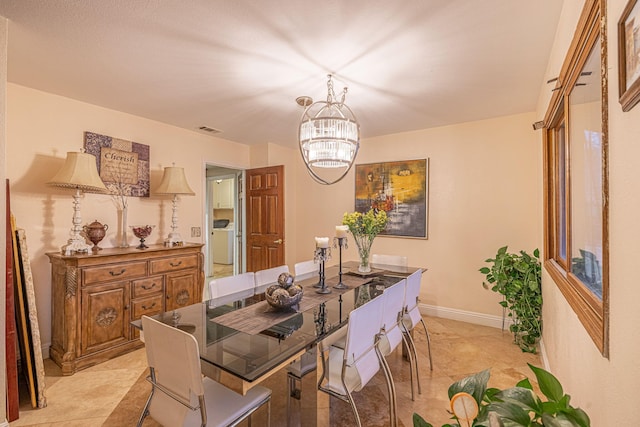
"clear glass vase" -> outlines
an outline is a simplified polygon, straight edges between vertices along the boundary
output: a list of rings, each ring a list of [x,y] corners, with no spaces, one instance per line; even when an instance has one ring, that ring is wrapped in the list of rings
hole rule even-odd
[[[360,262],[358,269],[359,272],[363,273],[367,273],[371,272],[370,261],[370,250],[375,236],[362,235],[358,236],[353,236],[357,246]]]
[[[123,209],[118,209],[118,231],[116,240],[118,247],[122,248],[126,248],[130,246],[128,242],[127,229],[128,231],[127,220],[127,209],[126,205]]]

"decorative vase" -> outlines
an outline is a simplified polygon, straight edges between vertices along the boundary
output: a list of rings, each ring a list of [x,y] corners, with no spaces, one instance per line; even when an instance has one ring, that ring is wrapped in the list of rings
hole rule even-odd
[[[105,236],[108,229],[108,224],[102,224],[96,220],[94,222],[88,225],[83,226],[83,230],[88,239],[94,244],[92,251],[96,252],[102,249],[97,245]]]
[[[117,239],[118,247],[125,248],[129,247],[127,232],[128,227],[127,226],[127,208],[126,206],[122,209],[118,209],[118,218],[119,230],[117,235]]]
[[[358,267],[358,271],[362,273],[367,273],[371,272],[370,261],[369,262],[370,254],[370,250],[375,236],[360,235],[358,236],[354,236],[354,239],[358,248],[358,252],[360,260],[360,264]]]

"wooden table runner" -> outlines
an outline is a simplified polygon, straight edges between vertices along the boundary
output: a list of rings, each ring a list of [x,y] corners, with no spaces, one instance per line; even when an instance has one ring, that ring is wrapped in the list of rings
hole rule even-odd
[[[317,278],[309,279],[299,283],[303,288],[304,293],[299,305],[298,311],[279,311],[272,307],[265,301],[237,310],[222,315],[211,320],[216,323],[251,335],[255,335],[300,313],[310,310],[331,299],[336,298],[340,295],[363,284],[368,282],[371,278],[364,278],[348,275],[343,275],[343,283],[349,287],[346,289],[336,289],[332,287],[338,283],[338,277],[330,277],[325,280],[327,286],[331,288],[332,292],[328,294],[318,294],[313,286],[317,282]]]

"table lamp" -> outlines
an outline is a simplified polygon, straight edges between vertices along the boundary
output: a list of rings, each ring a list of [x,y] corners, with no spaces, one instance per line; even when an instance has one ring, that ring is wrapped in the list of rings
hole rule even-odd
[[[181,245],[183,241],[178,230],[178,216],[177,211],[178,195],[195,195],[195,193],[189,186],[186,179],[183,168],[174,166],[170,167],[165,167],[163,177],[159,186],[156,190],[156,194],[163,195],[173,195],[172,206],[172,220],[171,231],[165,240],[165,244],[169,246],[177,245]]]
[[[59,187],[76,189],[76,191],[73,197],[74,213],[72,221],[73,225],[70,232],[70,237],[67,244],[61,248],[64,255],[69,256],[75,253],[88,253],[93,245],[87,243],[85,238],[81,235],[82,229],[82,222],[80,210],[80,200],[82,192],[103,193],[109,192],[98,175],[96,157],[88,153],[80,152],[68,152],[64,165],[51,180],[47,184]]]

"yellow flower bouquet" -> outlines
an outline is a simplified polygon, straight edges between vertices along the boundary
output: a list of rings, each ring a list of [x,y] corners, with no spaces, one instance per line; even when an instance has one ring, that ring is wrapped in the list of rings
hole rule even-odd
[[[371,209],[364,214],[360,212],[345,213],[343,217],[342,224],[347,226],[350,232],[353,236],[357,246],[360,258],[360,265],[357,271],[365,273],[370,272],[369,258],[371,246],[375,237],[385,229],[388,219],[385,211],[381,210],[375,211]]]

